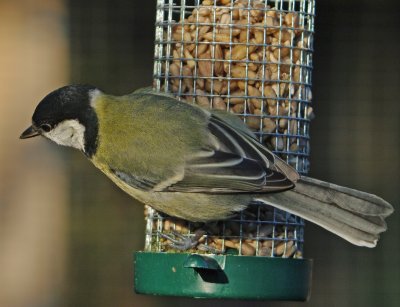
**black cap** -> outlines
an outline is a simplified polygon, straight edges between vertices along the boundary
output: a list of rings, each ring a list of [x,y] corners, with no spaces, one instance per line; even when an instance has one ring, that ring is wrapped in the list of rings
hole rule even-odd
[[[94,154],[97,148],[98,122],[96,114],[90,103],[91,101],[91,92],[98,88],[90,85],[70,85],[60,88],[52,92],[42,99],[36,108],[32,117],[32,125],[20,135],[21,140],[39,135],[42,128],[50,130],[62,121],[71,119],[76,120],[85,127],[85,146],[84,153],[90,157]]]

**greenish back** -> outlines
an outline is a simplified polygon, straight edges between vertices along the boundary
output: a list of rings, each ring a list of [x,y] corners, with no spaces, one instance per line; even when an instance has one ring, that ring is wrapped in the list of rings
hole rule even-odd
[[[170,97],[140,92],[120,97],[102,95],[97,98],[95,105],[99,121],[99,144],[94,162],[103,168],[110,168],[150,180],[157,183],[177,174],[179,166],[183,166],[187,156],[197,151],[206,143],[207,113]],[[163,168],[163,172],[158,171]]]

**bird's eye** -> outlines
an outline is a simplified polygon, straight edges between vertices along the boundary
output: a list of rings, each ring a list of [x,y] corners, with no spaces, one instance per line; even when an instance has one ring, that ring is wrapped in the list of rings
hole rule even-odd
[[[45,132],[50,132],[51,128],[51,125],[47,124],[43,124],[40,126],[41,130],[43,130]]]

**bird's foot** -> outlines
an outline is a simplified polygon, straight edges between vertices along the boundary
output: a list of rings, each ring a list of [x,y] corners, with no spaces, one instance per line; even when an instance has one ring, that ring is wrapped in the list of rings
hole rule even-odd
[[[203,230],[198,230],[188,236],[184,235],[175,231],[173,231],[169,234],[159,233],[159,236],[169,241],[171,243],[167,243],[165,244],[174,249],[184,251],[194,248],[198,245],[199,245],[201,238],[207,233]]]

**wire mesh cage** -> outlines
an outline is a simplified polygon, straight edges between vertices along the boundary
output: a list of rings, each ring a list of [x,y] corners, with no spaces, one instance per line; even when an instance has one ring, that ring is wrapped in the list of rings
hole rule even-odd
[[[313,116],[311,82],[315,1],[311,0],[157,0],[154,76],[154,88],[159,91],[171,93],[180,99],[203,107],[227,111],[238,115],[255,134],[262,143],[294,167],[302,174],[307,174],[309,167],[309,123]],[[156,251],[187,252],[248,255],[276,257],[302,257],[304,223],[302,219],[277,209],[256,203],[229,220],[205,224],[189,222],[163,215],[150,208],[146,209],[147,228],[145,251]]]

